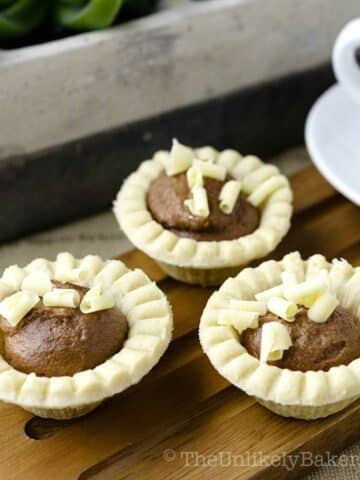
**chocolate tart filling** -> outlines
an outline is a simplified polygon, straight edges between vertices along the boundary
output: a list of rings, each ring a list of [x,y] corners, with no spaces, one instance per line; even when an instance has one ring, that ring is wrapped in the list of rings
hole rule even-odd
[[[25,373],[33,372],[40,376],[64,376],[71,375],[84,370],[93,368],[106,360],[120,350],[127,336],[128,326],[126,317],[115,307],[110,309],[83,315],[79,308],[46,307],[41,300],[23,319],[14,329],[5,319],[0,316],[0,327],[3,332],[3,355],[6,361],[15,368]],[[70,288],[78,291],[82,299],[88,289],[69,284],[53,283],[58,288]]]
[[[301,371],[320,370],[327,371],[332,367],[349,364],[353,360],[360,357],[360,321],[345,309],[339,306],[334,311],[327,321],[319,324],[308,319],[307,309],[303,308],[297,314],[294,322],[288,322],[271,313],[267,313],[259,318],[259,327],[255,329],[248,329],[241,334],[241,342],[251,355],[260,358],[261,334],[263,324],[272,321],[278,321],[287,327],[293,344],[289,349],[284,351],[282,359],[267,363],[283,368]]]
[[[249,203],[241,193],[231,214],[226,214],[221,211],[219,204],[219,194],[225,182],[205,177],[204,182],[208,197],[210,213],[209,217],[194,216],[184,204],[185,200],[191,196],[187,181],[186,174],[182,173],[175,176],[169,176],[163,171],[150,185],[147,195],[147,205],[154,219],[164,227],[179,236],[193,239],[199,241],[211,241],[232,240],[251,233],[258,228],[260,219],[260,211]],[[226,181],[232,179],[228,177]]]

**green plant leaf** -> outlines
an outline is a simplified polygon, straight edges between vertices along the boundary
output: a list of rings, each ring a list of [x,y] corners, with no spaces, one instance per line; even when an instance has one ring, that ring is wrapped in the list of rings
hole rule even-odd
[[[45,18],[49,10],[49,1],[29,0],[15,0],[11,1],[7,0],[1,0],[0,7],[0,38],[17,38],[22,36],[35,29]]]
[[[123,3],[123,0],[90,0],[85,2],[73,0],[58,0],[55,9],[55,15],[58,22],[67,28],[74,30],[86,31],[88,30],[101,29],[110,26],[114,21]]]

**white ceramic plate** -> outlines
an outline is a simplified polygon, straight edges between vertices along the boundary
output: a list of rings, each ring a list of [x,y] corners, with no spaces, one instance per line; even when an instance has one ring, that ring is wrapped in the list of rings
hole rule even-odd
[[[360,105],[355,103],[341,85],[337,84],[326,91],[313,106],[307,118],[305,129],[305,138],[308,149],[314,163],[326,179],[341,193],[356,204],[360,206]]]

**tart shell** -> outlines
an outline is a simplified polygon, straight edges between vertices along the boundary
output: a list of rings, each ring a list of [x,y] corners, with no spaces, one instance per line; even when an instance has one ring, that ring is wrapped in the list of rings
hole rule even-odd
[[[194,284],[204,286],[216,286],[224,282],[228,278],[235,275],[239,272],[239,267],[217,268],[210,269],[192,268],[186,268],[158,261],[156,263],[170,276],[175,279],[190,284]]]
[[[167,348],[172,336],[173,322],[171,307],[162,291],[140,269],[130,270],[121,262],[117,260],[104,261],[98,275],[101,275],[102,269],[110,263],[117,264],[118,273],[106,287],[113,293],[117,307],[126,315],[129,327],[128,336],[121,349],[107,360],[94,368],[76,373],[72,376],[56,377],[41,377],[34,373],[26,374],[15,369],[0,355],[0,400],[18,405],[26,410],[45,418],[68,419],[84,415],[94,409],[104,400],[139,382],[156,364]],[[91,288],[96,280],[96,276],[81,286]],[[56,272],[56,261],[48,263],[50,271]],[[81,265],[81,260],[75,260],[77,266]],[[52,277],[56,279],[56,273]]]
[[[234,150],[225,150],[220,153],[213,149],[216,163],[224,166],[232,177],[242,182],[244,194],[253,195],[263,198],[258,207],[261,211],[260,226],[252,233],[233,240],[213,241],[199,241],[181,237],[170,231],[154,220],[147,206],[146,196],[150,185],[164,169],[164,164],[170,152],[157,152],[151,160],[144,161],[137,170],[126,179],[114,203],[114,213],[121,228],[135,246],[154,259],[170,276],[188,283],[207,285],[218,285],[230,275],[236,274],[242,268],[253,260],[264,257],[278,245],[289,229],[292,210],[292,192],[288,181],[275,166],[263,163],[260,159],[254,156],[242,156]],[[194,154],[202,150],[209,147],[203,147],[203,149],[195,150]]]
[[[254,300],[255,294],[275,286],[281,283],[281,272],[286,271],[295,273],[299,282],[317,276],[321,270],[326,269],[329,274],[330,288],[336,292],[341,305],[359,318],[360,312],[360,267],[354,268],[344,260],[334,260],[330,263],[321,255],[314,255],[307,260],[302,260],[298,252],[286,255],[279,263],[273,260],[267,261],[255,268],[246,268],[234,278],[229,278],[210,298],[202,314],[199,331],[201,345],[214,367],[230,382],[248,394],[255,397],[259,403],[282,416],[306,419],[313,419],[328,416],[342,409],[360,397],[360,358],[353,360],[350,364],[334,367],[327,371],[293,371],[262,363],[256,358],[250,355],[241,343],[238,334],[232,327],[219,325],[218,321],[220,312],[230,307],[230,299]]]

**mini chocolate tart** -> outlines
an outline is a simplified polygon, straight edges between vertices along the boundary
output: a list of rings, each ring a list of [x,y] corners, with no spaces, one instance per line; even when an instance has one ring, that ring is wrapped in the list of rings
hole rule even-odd
[[[169,176],[163,171],[150,185],[147,195],[147,205],[154,219],[166,229],[179,236],[199,241],[216,241],[233,240],[252,233],[259,227],[260,213],[258,209],[249,203],[243,194],[239,195],[231,214],[226,214],[220,209],[219,196],[222,188],[229,178],[224,181],[208,178],[204,179],[204,185],[207,191],[210,210],[209,216],[205,217],[192,215],[184,203],[190,195],[190,190],[184,173],[174,176]]]
[[[3,355],[5,360],[16,369],[25,373],[34,373],[39,376],[71,376],[81,371],[94,368],[108,359],[122,348],[128,332],[128,324],[126,318],[119,309],[115,307],[86,314],[77,308],[46,306],[41,298],[34,308],[26,315],[16,327],[12,327],[5,318],[0,316],[0,327],[4,335],[4,347]],[[67,283],[63,284],[59,282],[53,281],[54,286],[61,289],[72,289],[78,292],[81,301],[88,289]]]
[[[129,176],[122,186],[114,203],[114,213],[121,228],[135,246],[150,256],[172,277],[190,283],[205,285],[217,285],[252,261],[265,256],[275,248],[289,229],[292,210],[292,193],[288,181],[274,165],[265,164],[257,157],[250,155],[244,157],[234,150],[218,151],[210,147],[191,149],[174,142],[172,150],[156,152],[152,159],[142,163],[136,172]],[[197,177],[200,169],[201,177]]]
[[[92,410],[104,400],[138,382],[157,363],[169,344],[172,332],[172,313],[166,297],[150,279],[140,270],[130,270],[119,260],[103,261],[100,257],[91,255],[78,260],[68,253],[60,253],[55,262],[38,258],[23,268],[12,266],[5,270],[0,280],[0,331],[1,335],[0,376],[0,400],[16,404],[40,416],[59,419],[67,419],[83,415]]]
[[[360,270],[342,259],[329,262],[321,255],[315,255],[303,261],[297,251],[286,256],[280,261],[267,261],[255,268],[249,268],[224,282],[220,289],[211,296],[202,314],[199,331],[201,345],[214,367],[233,384],[258,400],[261,404],[280,415],[310,420],[330,415],[346,407],[360,396]],[[297,298],[297,306],[292,305],[291,298]]]

